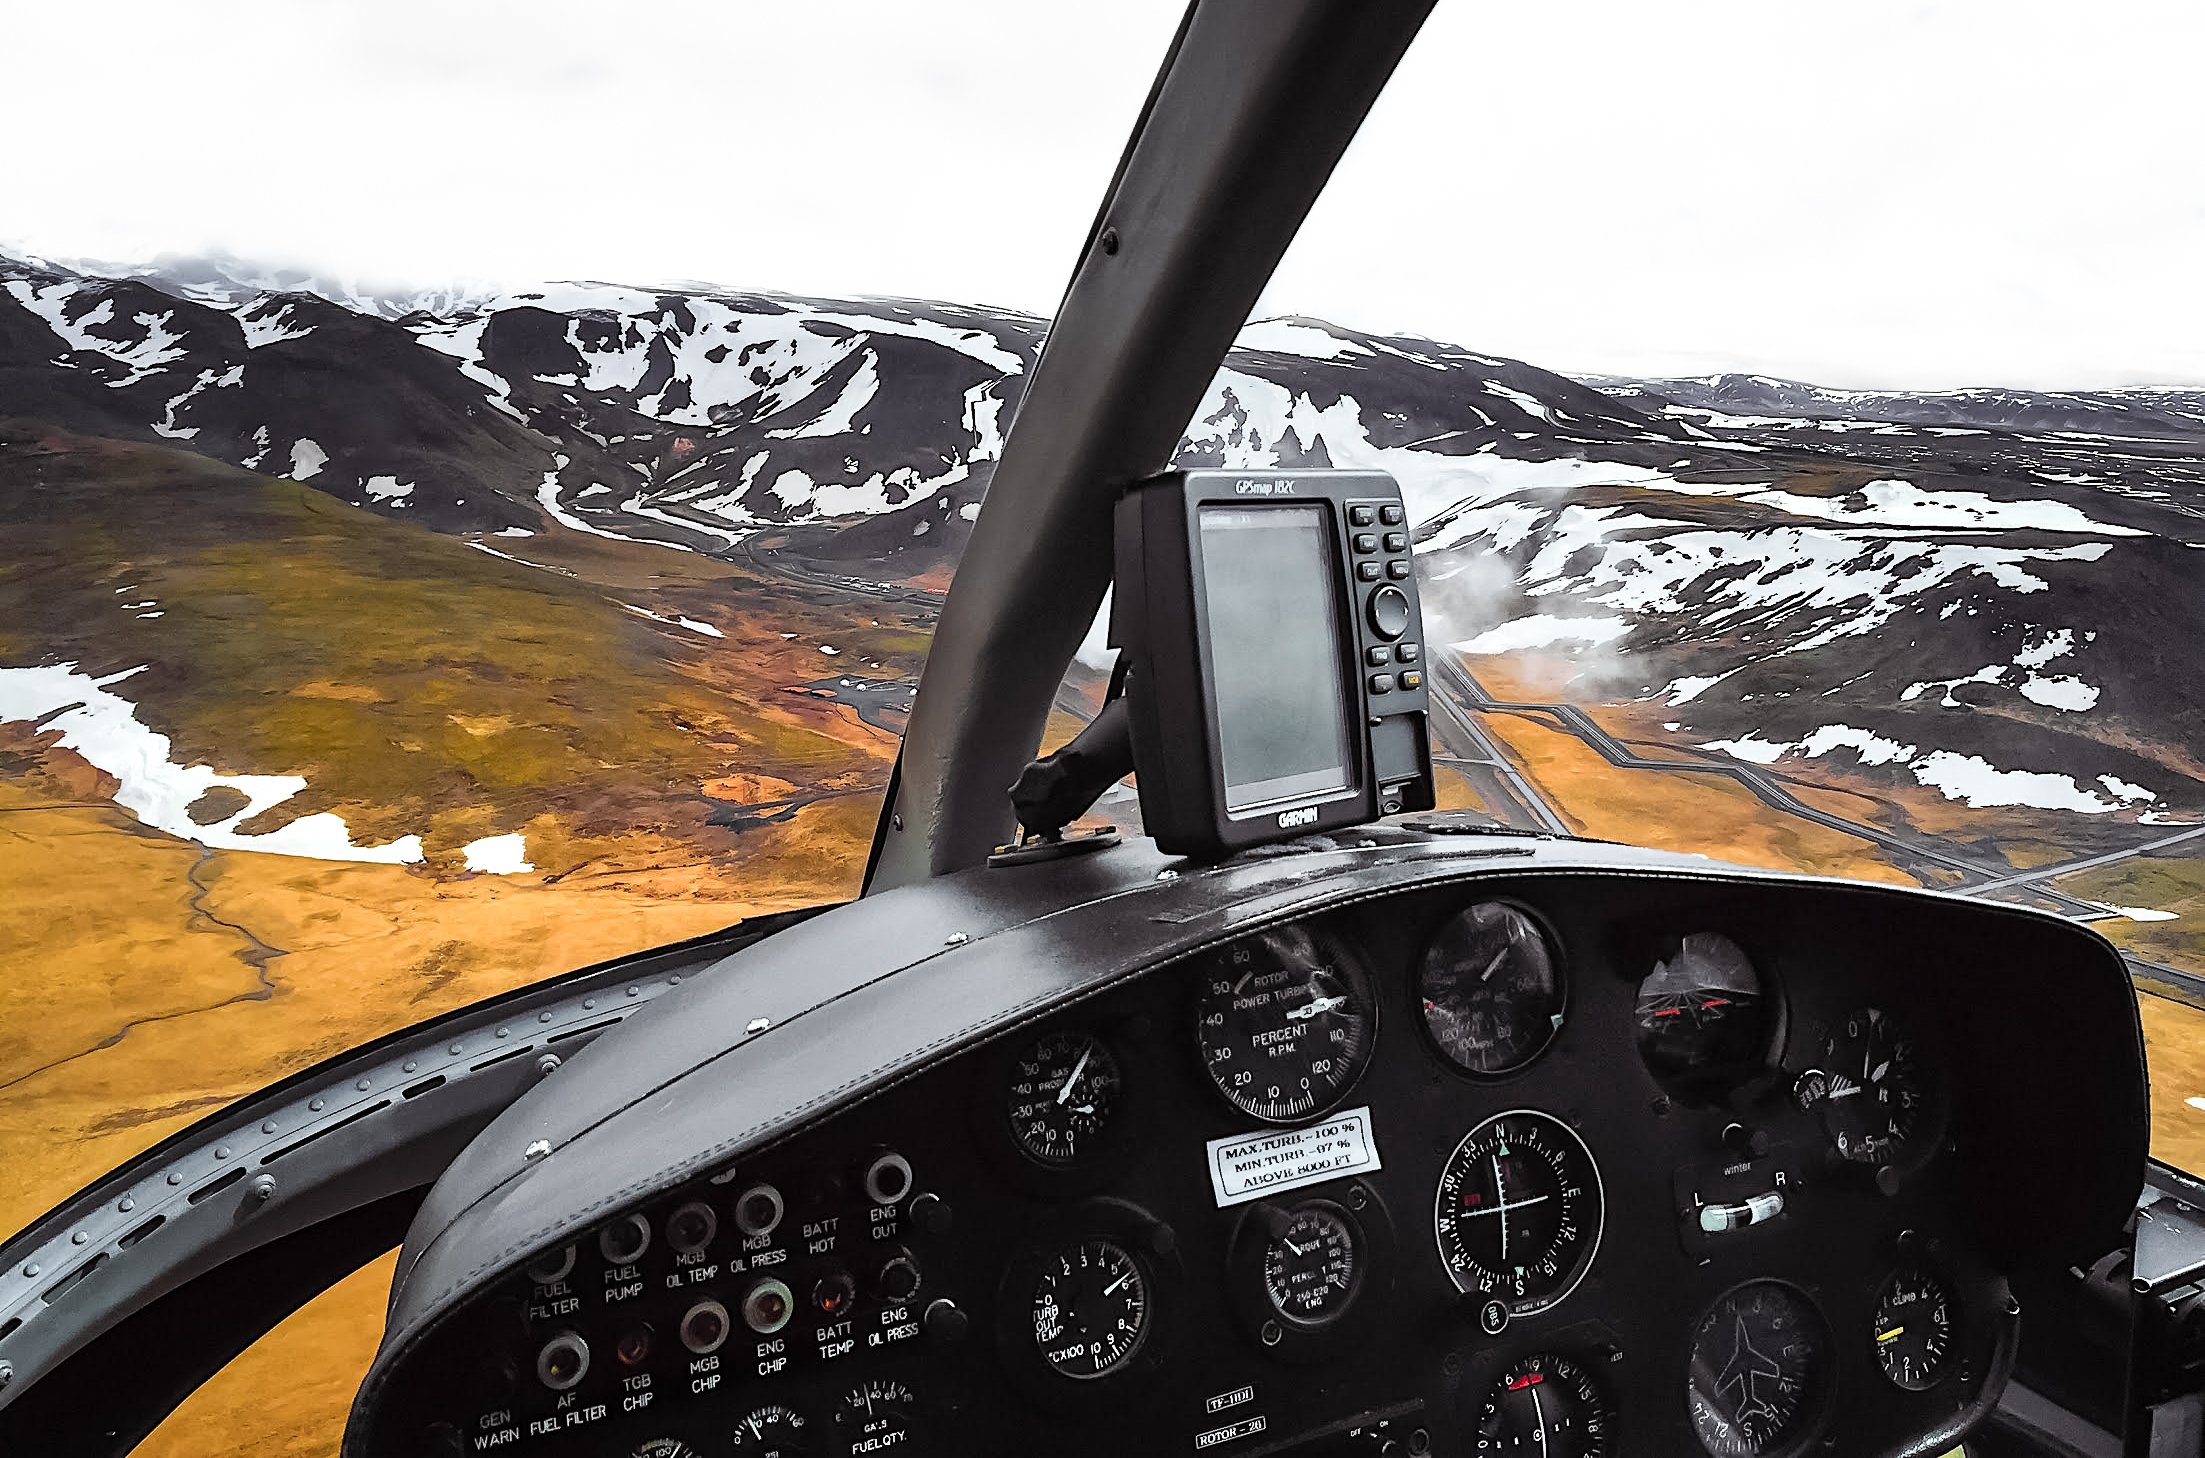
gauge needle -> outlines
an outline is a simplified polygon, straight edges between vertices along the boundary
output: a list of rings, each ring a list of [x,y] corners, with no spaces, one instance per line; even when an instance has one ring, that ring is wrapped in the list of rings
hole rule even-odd
[[[1879,1333],[1876,1339],[1879,1344],[1888,1343],[1902,1336],[1906,1328],[1902,1325],[1887,1332]]]
[[[1487,981],[1499,967],[1505,959],[1510,948],[1504,945],[1495,955],[1481,974],[1479,979],[1481,983]]]
[[[1539,1445],[1543,1451],[1546,1445],[1547,1435],[1540,1390],[1540,1386],[1534,1385],[1531,1389],[1533,1393]]]
[[[754,1413],[747,1418],[747,1423],[756,1439],[762,1441],[762,1430],[757,1413]]]
[[[1129,1269],[1104,1288],[1101,1294],[1108,1296],[1113,1294],[1131,1278],[1132,1273]]]
[[[1320,1014],[1336,1011],[1347,1003],[1346,995],[1326,996],[1319,995],[1299,1008],[1289,1010],[1287,1014],[1288,1018],[1296,1021],[1311,1019]]]
[[[1505,1186],[1500,1158],[1497,1152],[1492,1159],[1497,1201],[1496,1212],[1500,1215],[1499,1226],[1500,1259],[1505,1262],[1507,1258],[1507,1247],[1508,1243],[1506,1214],[1509,1208],[1505,1192]]]
[[[1061,1106],[1068,1100],[1081,1074],[1087,1065],[1095,1045],[1090,1043],[1083,1048],[1079,1058],[1061,1088],[1056,1100]]]

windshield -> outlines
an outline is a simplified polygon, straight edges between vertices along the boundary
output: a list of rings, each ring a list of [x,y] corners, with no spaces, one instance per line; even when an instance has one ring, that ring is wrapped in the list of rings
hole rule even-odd
[[[512,53],[438,64],[344,30],[261,37],[250,61],[313,117],[300,75],[372,121],[394,74],[413,113],[394,150],[237,110],[263,180],[212,201],[252,224],[224,232],[189,210],[205,187],[128,136],[25,163],[17,233],[0,235],[0,941],[0,1225],[12,1228],[207,1111],[352,1045],[509,988],[769,911],[853,895],[934,623],[1063,279],[1179,9],[1166,3],[1092,33],[1001,5],[966,32],[920,29],[869,10],[783,34],[685,11],[679,25],[752,66],[745,125],[784,141],[823,114],[815,147],[702,149],[728,129],[717,88],[667,98],[655,140],[579,138],[480,177],[421,159],[509,112],[564,127],[597,95],[660,95],[659,51],[609,46],[575,13],[543,18]],[[1417,523],[1443,805],[1471,824],[1598,837],[2013,900],[2087,920],[2131,955],[2156,1074],[2155,1152],[2205,1168],[2205,708],[2191,645],[2205,616],[2205,367],[2194,216],[2125,136],[2195,137],[2201,124],[2136,75],[2161,63],[2022,15],[1996,38],[1932,15],[1902,45],[1853,23],[1725,8],[1719,57],[1651,15],[1440,8],[1188,428],[1179,465],[1380,465],[1399,477]],[[392,226],[386,200],[334,200],[281,227],[266,177],[327,176],[335,154],[362,175],[418,167],[421,211]],[[2139,210],[2121,233],[2012,207],[2033,171],[2076,165]],[[374,1269],[297,1318],[317,1349],[368,1348],[382,1288]],[[1069,672],[1047,743],[1062,744],[1097,707],[1110,662],[1097,631]],[[831,32],[861,76],[826,104],[782,63]],[[151,18],[116,60],[150,89],[187,38]],[[31,87],[0,103],[19,136],[63,103]],[[2067,101],[2051,112],[2024,80],[2052,66]],[[1564,70],[1495,66],[1499,52],[1572,58]],[[204,1402],[255,1410],[267,1375]],[[1982,105],[1944,105],[1941,65]],[[118,176],[145,204],[111,225]],[[1100,811],[1138,823],[1123,788]]]

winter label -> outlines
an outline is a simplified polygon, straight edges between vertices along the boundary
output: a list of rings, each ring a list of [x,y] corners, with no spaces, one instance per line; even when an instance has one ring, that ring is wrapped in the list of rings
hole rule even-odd
[[[1371,1130],[1368,1106],[1336,1114],[1314,1125],[1302,1129],[1273,1130],[1212,1141],[1207,1145],[1210,1178],[1217,1205],[1223,1208],[1292,1189],[1382,1168]]]

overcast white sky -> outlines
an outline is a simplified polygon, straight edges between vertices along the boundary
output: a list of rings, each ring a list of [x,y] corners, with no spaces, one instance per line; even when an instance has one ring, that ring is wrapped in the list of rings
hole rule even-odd
[[[1444,0],[1268,292],[1263,308],[1436,337],[1566,370],[1660,375],[1741,367],[1856,385],[2205,383],[2204,9],[2187,0],[1910,2],[1906,0]],[[0,201],[0,243],[50,256],[125,259],[210,248],[394,282],[693,279],[798,292],[901,294],[1050,309],[1180,10],[1179,0],[756,3],[710,0],[83,0],[10,8],[0,134],[12,139]]]

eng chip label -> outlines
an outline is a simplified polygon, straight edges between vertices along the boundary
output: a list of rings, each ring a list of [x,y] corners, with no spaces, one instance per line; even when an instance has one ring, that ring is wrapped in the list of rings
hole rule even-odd
[[[1217,1206],[1223,1208],[1280,1192],[1382,1168],[1371,1129],[1370,1109],[1366,1106],[1334,1115],[1314,1125],[1298,1129],[1274,1130],[1210,1141],[1207,1146],[1210,1179]]]

